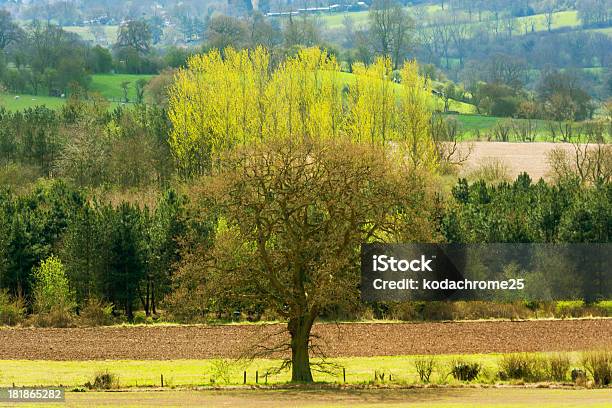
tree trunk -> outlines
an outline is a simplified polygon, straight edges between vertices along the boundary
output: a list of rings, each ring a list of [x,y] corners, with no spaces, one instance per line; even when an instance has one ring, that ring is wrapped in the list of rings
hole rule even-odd
[[[313,379],[310,367],[309,354],[309,343],[310,333],[314,319],[310,312],[297,317],[289,319],[288,327],[291,337],[292,365],[292,382],[312,383]]]
[[[155,285],[156,284],[152,283],[151,294],[151,307],[152,313],[153,315],[157,315],[155,299]]]

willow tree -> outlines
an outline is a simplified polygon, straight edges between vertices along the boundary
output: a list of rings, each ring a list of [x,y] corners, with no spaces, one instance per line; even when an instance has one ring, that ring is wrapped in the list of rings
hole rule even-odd
[[[349,86],[348,102],[349,112],[347,124],[348,133],[352,139],[360,143],[383,144],[394,139],[395,134],[397,106],[397,86],[392,80],[392,67],[390,58],[379,58],[370,66],[358,63],[352,67],[355,74],[355,83]]]
[[[170,137],[170,144],[181,168],[190,175],[207,173],[220,153],[236,146],[278,137],[304,140],[323,137],[335,137],[339,135],[342,123],[342,84],[339,78],[339,66],[335,59],[319,49],[304,49],[295,56],[286,60],[272,72],[269,55],[262,47],[253,51],[225,49],[223,55],[218,51],[212,51],[207,54],[195,56],[189,59],[187,69],[179,71],[171,91],[169,115],[174,127]]]
[[[398,85],[393,79],[392,64],[390,58],[379,58],[370,66],[358,63],[353,66],[353,75],[348,79],[340,73],[339,65],[334,57],[316,48],[304,49],[272,69],[267,51],[259,49],[236,51],[227,48],[222,55],[218,50],[190,58],[186,69],[180,70],[170,93],[170,115],[173,125],[170,143],[180,168],[188,175],[208,174],[219,154],[238,145],[280,137],[298,141],[347,138],[355,142],[382,145],[393,143],[406,146],[405,151],[415,165],[432,169],[435,165],[435,155],[429,125],[431,117],[431,105],[430,90],[424,78],[419,75],[416,63],[408,61],[401,71],[401,81]]]

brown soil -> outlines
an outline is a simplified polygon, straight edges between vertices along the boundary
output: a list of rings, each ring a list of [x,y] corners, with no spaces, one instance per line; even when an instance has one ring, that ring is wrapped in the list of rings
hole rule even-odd
[[[381,323],[317,324],[314,329],[315,341],[328,357],[430,354],[495,353],[526,351],[575,351],[612,345],[612,319],[590,320],[549,320],[514,322],[502,321],[438,323]],[[219,357],[236,357],[253,349],[254,344],[272,345],[286,340],[283,325],[226,325],[220,326],[197,325],[193,326],[149,326],[57,329],[25,328],[0,328],[0,359],[83,360],[120,359],[152,360],[187,359],[201,359]]]
[[[548,155],[550,151],[556,148],[563,148],[573,153],[573,145],[566,143],[555,143],[545,142],[523,143],[487,142],[467,142],[462,145],[462,149],[467,149],[471,145],[472,151],[462,170],[462,174],[468,174],[479,166],[497,159],[508,168],[509,177],[514,178],[523,172],[527,172],[533,180],[537,180],[541,178],[548,178],[549,168],[548,159]]]

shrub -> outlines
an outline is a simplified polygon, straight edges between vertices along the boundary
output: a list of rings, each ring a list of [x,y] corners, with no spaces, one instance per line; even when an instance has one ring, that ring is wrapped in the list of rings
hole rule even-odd
[[[113,309],[113,303],[106,303],[96,298],[90,298],[81,311],[80,316],[80,320],[82,324],[90,326],[100,326],[109,325],[113,323],[112,313]]]
[[[532,313],[523,302],[516,301],[512,303],[502,302],[480,301],[458,301],[454,303],[454,315],[453,319],[469,319],[469,320],[494,318],[501,319],[521,319],[531,317]]]
[[[64,267],[59,258],[52,256],[41,262],[39,267],[34,269],[34,286],[33,290],[34,298],[34,308],[37,313],[49,313],[54,307],[62,310],[71,311],[76,307],[74,295],[70,290],[65,272]]]
[[[571,373],[571,377],[572,381],[578,385],[583,385],[586,381],[586,372],[582,370],[578,369],[574,368],[576,369],[572,369]]]
[[[421,382],[428,383],[430,382],[430,378],[435,366],[435,361],[434,357],[424,357],[418,358],[414,361],[415,368],[419,376]]]
[[[490,159],[485,161],[473,170],[467,175],[467,178],[474,181],[479,180],[485,181],[487,184],[506,182],[510,180],[509,171],[508,167],[499,159]]]
[[[134,314],[133,323],[136,324],[148,324],[152,322],[152,320],[147,317],[144,311],[139,311],[135,313]]]
[[[230,384],[230,375],[232,368],[233,363],[229,360],[223,359],[216,359],[211,362],[211,383],[223,382],[226,384]]]
[[[549,357],[548,360],[548,375],[550,379],[561,382],[566,380],[568,372],[570,368],[570,358],[562,354],[557,354]]]
[[[25,304],[23,299],[19,298],[12,300],[6,291],[0,291],[0,324],[5,325],[13,326],[23,321],[25,314]]]
[[[96,373],[94,379],[93,383],[89,382],[85,383],[85,387],[90,389],[105,390],[113,389],[119,387],[119,379],[117,375],[106,370]]]
[[[591,351],[583,353],[582,358],[582,364],[586,371],[592,376],[594,381],[597,386],[606,386],[612,384],[612,351],[604,350],[599,351]]]
[[[501,142],[509,142],[509,139],[511,131],[511,122],[508,120],[504,120],[502,121],[498,121],[493,128],[493,134],[496,141]]]
[[[500,374],[500,379],[518,379],[530,382],[534,382],[539,381],[545,378],[547,365],[545,360],[537,356],[524,353],[504,355],[499,362]]]
[[[72,308],[65,305],[53,305],[49,311],[32,315],[29,322],[38,327],[53,327],[62,328],[74,326],[74,315],[72,312]]]
[[[451,370],[450,372],[453,377],[458,380],[463,381],[471,381],[475,380],[478,376],[480,372],[481,368],[480,364],[476,363],[470,363],[459,360],[452,362]]]
[[[429,302],[424,302],[419,304],[419,307],[421,310],[423,320],[430,321],[453,320],[455,308],[453,302],[434,301]]]

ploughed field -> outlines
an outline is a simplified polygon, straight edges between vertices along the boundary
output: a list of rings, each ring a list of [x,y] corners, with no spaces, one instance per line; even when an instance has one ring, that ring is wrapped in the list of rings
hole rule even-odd
[[[466,142],[461,144],[461,149],[468,152],[471,146],[472,150],[464,166],[463,172],[468,173],[472,170],[476,169],[480,165],[492,162],[497,161],[504,165],[508,171],[508,176],[512,179],[516,178],[520,173],[525,172],[534,180],[549,178],[550,166],[548,160],[548,156],[551,151],[556,148],[561,148],[566,150],[571,154],[574,150],[573,145],[568,143],[535,142],[529,143],[494,142]]]
[[[612,319],[582,319],[576,320],[492,321],[436,323],[372,323],[316,324],[314,328],[315,342],[328,357],[379,356],[426,354],[462,354],[563,351],[576,351],[612,346]],[[0,328],[0,360],[22,359],[35,360],[155,360],[223,358],[234,358],[247,354],[254,349],[254,344],[271,346],[288,341],[282,324],[251,324],[247,325],[167,325],[53,329],[39,328]],[[275,353],[270,357],[280,357],[283,353]]]

